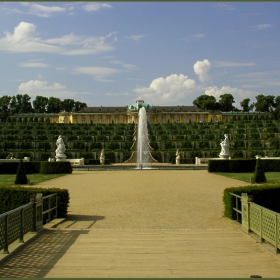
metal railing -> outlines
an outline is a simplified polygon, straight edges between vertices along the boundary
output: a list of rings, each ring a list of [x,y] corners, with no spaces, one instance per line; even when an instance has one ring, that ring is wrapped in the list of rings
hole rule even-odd
[[[242,222],[242,217],[241,202],[241,196],[233,193],[231,193],[229,194],[235,197],[235,207],[233,207],[233,209],[236,213],[236,218],[237,222],[241,222],[240,223]]]
[[[47,210],[43,211],[43,217],[46,213],[47,215],[46,223],[50,222],[52,220],[52,216],[51,213],[54,212],[56,213],[53,216],[53,218],[57,218],[57,193],[53,193],[55,194],[52,194],[42,197],[42,201],[47,200],[47,204],[48,206]]]
[[[273,245],[275,249],[276,255],[280,249],[280,213],[272,211],[253,202],[253,196],[249,196],[245,193],[242,193],[241,196],[233,193],[229,193],[236,198],[235,208],[234,206],[233,209],[236,213],[236,218],[239,223],[241,219],[241,229],[247,233],[252,232],[258,235],[260,239],[260,243],[265,241]]]
[[[30,232],[38,232],[43,226],[43,216],[48,213],[48,219],[45,220],[48,222],[51,220],[51,212],[56,211],[53,217],[57,217],[57,193],[53,194],[43,197],[41,193],[34,196],[32,196],[29,203],[7,212],[0,215],[0,250],[3,250],[3,253],[9,254],[9,246],[18,239],[20,243],[24,243],[24,235]],[[44,212],[43,206],[43,202],[44,198],[49,200],[47,204],[48,206]],[[55,197],[55,202],[55,206],[49,207],[54,204],[54,202],[51,203],[51,198]]]

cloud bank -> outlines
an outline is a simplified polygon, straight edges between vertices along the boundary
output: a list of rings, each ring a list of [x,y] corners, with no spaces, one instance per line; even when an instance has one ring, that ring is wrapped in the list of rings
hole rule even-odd
[[[62,55],[84,55],[97,54],[114,50],[112,43],[106,42],[111,39],[116,32],[109,33],[108,35],[100,37],[86,36],[78,36],[73,34],[65,35],[59,38],[52,38],[45,40],[41,39],[36,31],[36,25],[26,22],[20,22],[14,29],[13,33],[7,32],[9,31],[4,32],[5,36],[0,39],[0,51],[3,51],[15,53],[54,53]],[[113,42],[116,40],[113,38]]]

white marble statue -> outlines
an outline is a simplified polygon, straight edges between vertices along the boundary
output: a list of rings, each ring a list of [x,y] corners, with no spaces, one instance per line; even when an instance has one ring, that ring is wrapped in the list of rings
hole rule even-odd
[[[56,142],[57,148],[55,151],[56,155],[55,157],[57,161],[61,161],[65,159],[66,157],[67,156],[63,153],[66,151],[65,145],[63,139],[60,134]]]
[[[176,155],[176,165],[180,164],[180,154],[178,149],[177,148]]]
[[[225,158],[229,157],[229,142],[228,135],[226,134],[224,135],[225,139],[220,141],[222,142],[220,143],[221,147],[221,152],[219,156],[221,157],[219,158]]]
[[[103,165],[105,164],[105,160],[104,149],[102,149],[100,156],[100,164]]]

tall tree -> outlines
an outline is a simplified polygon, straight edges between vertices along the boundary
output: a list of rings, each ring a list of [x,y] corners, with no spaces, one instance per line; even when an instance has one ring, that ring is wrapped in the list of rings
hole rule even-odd
[[[33,108],[35,113],[45,113],[47,109],[48,99],[47,97],[41,96],[36,96],[36,97],[33,102]]]
[[[58,113],[60,112],[62,107],[61,105],[62,101],[59,98],[51,97],[48,100],[47,109],[47,113]]]
[[[277,96],[275,99],[275,108],[273,112],[273,114],[276,119],[280,119],[280,96]]]
[[[220,104],[220,110],[226,112],[232,111],[236,108],[233,105],[234,102],[235,104],[234,98],[231,93],[226,93],[222,95],[220,95],[219,106]]]
[[[75,102],[73,99],[64,99],[61,104],[61,109],[67,112],[72,112],[74,110],[74,106]]]
[[[11,97],[6,95],[5,95],[1,97],[0,98],[0,117],[1,121],[6,121],[6,120],[8,116],[10,111],[10,107]]]
[[[254,105],[255,107],[255,111],[260,112],[271,112],[276,105],[275,100],[274,102],[275,96],[270,95],[266,96],[265,96],[261,94],[256,96],[256,100],[257,100]]]
[[[77,101],[76,101],[74,105],[74,111],[79,111],[88,106],[87,105],[87,104],[83,102]]]
[[[10,106],[10,114],[12,115],[20,113],[29,113],[33,112],[33,109],[30,101],[31,97],[26,94],[22,95],[21,94],[17,94],[17,95],[12,97],[11,99]]]
[[[205,94],[198,97],[193,101],[193,105],[194,105],[203,110],[213,110],[217,109],[216,100],[217,99],[213,96],[207,95]]]
[[[244,99],[240,102],[240,106],[241,106],[244,112],[248,112],[252,110],[254,107],[254,103],[250,105],[249,106],[250,100],[249,98],[246,98]]]

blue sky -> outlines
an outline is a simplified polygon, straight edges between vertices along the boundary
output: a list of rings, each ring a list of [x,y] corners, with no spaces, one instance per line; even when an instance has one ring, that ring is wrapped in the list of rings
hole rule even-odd
[[[214,95],[218,101],[221,94],[230,93],[235,97],[235,107],[240,107],[240,101],[249,97],[253,103],[258,94],[279,96],[280,92],[280,31],[280,2],[0,2],[0,95],[28,94],[32,99],[39,95],[86,102],[88,106],[126,106],[141,98],[151,105],[191,105],[194,99],[203,94]]]

